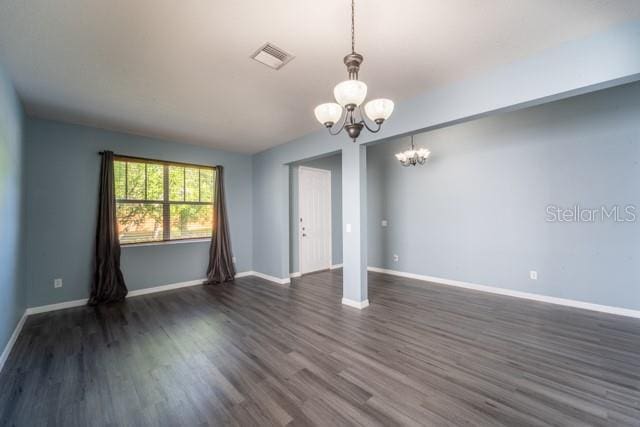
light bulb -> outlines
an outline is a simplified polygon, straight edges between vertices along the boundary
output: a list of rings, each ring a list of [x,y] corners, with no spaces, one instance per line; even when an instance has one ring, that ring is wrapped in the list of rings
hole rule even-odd
[[[418,156],[425,158],[425,159],[429,157],[430,153],[430,151],[429,150],[425,148],[422,148],[417,151]]]

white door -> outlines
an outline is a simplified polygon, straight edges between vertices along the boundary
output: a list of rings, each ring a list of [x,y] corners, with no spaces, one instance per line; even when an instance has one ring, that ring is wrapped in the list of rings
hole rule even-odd
[[[309,168],[300,166],[299,171],[299,244],[300,252],[299,261],[301,274],[330,268],[331,262],[331,172],[327,170]]]

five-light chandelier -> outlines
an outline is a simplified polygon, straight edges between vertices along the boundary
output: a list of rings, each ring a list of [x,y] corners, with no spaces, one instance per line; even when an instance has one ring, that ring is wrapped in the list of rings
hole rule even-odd
[[[363,114],[361,106],[367,96],[367,85],[358,79],[359,68],[363,61],[363,56],[355,51],[355,9],[354,0],[351,1],[351,32],[352,38],[351,42],[352,52],[344,57],[344,63],[347,67],[349,78],[334,87],[334,97],[338,103],[326,103],[318,105],[314,111],[317,120],[327,128],[331,135],[337,135],[344,129],[351,139],[355,142],[364,127],[372,133],[378,132],[381,128],[383,122],[391,116],[395,105],[391,100],[383,98],[372,100],[365,104]],[[364,115],[376,124],[370,126]],[[342,121],[340,125],[337,124],[342,116]]]
[[[428,149],[424,148],[420,148],[416,150],[414,144],[413,135],[411,135],[411,149],[395,154],[395,156],[400,162],[402,166],[409,166],[424,165],[431,153]]]

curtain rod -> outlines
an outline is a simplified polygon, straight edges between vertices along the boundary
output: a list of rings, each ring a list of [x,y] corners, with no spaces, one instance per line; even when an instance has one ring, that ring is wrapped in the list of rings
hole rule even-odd
[[[222,167],[219,165],[204,165],[191,163],[170,161],[133,156],[114,153],[114,158],[121,158],[134,160],[138,160],[144,162],[151,162],[158,163],[171,164],[183,166],[188,166],[212,169]],[[105,151],[101,151],[97,153],[102,156]]]

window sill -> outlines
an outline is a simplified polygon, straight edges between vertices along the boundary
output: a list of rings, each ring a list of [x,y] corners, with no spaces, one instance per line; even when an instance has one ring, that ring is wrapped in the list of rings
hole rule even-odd
[[[191,239],[168,241],[150,242],[138,243],[134,243],[121,245],[121,249],[130,248],[142,247],[151,246],[157,246],[174,245],[194,243],[210,242],[212,238],[204,238],[200,239]]]

